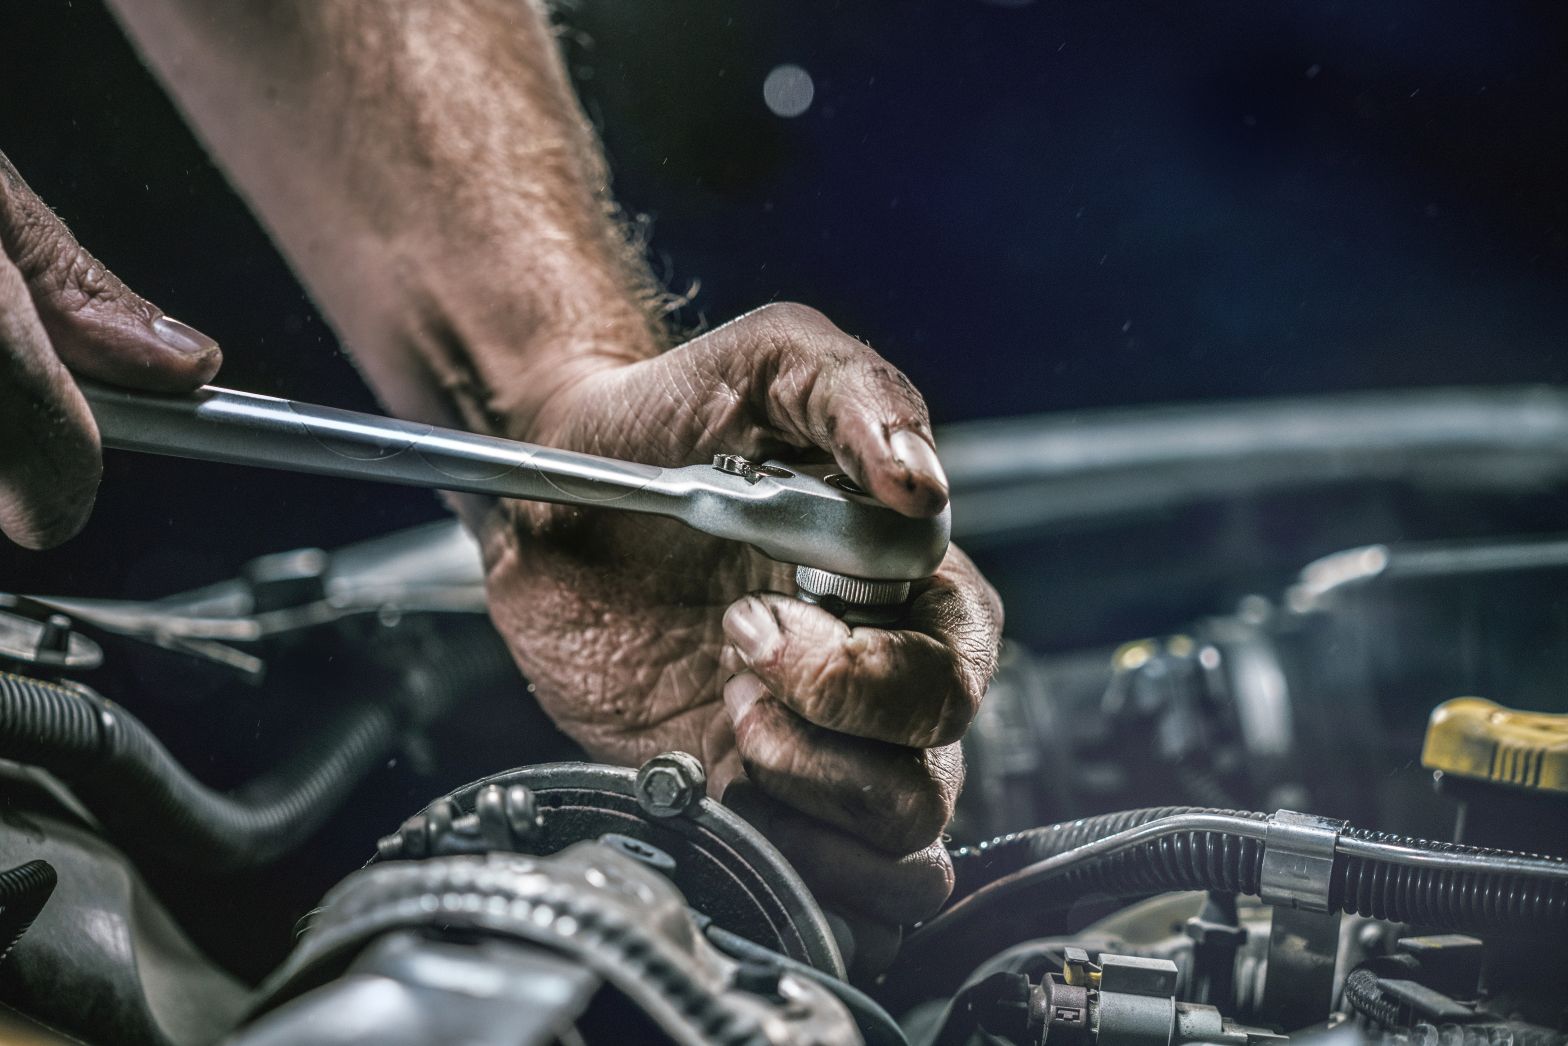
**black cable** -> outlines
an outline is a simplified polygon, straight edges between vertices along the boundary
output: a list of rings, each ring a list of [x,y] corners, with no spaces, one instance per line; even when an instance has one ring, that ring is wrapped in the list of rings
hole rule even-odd
[[[909,1046],[907,1037],[892,1016],[877,1002],[850,984],[811,966],[783,955],[709,922],[703,933],[716,948],[733,958],[772,963],[797,976],[814,981],[835,995],[846,1007],[855,1021],[867,1046]]]
[[[1424,868],[1352,854],[1338,854],[1335,859],[1330,903],[1342,910],[1392,922],[1409,922],[1433,928],[1481,933],[1517,932],[1535,935],[1568,931],[1568,881],[1516,874],[1504,868],[1460,872]],[[1568,866],[1564,858],[1525,854],[1506,850],[1419,839],[1363,829],[1346,828],[1344,839],[1421,850],[1434,855],[1449,854],[1504,861],[1523,858],[1558,866]]]
[[[1030,911],[1060,910],[1092,892],[1122,898],[1191,889],[1256,894],[1261,886],[1266,814],[1186,808],[1154,808],[1100,816],[1010,835],[954,854],[962,891],[948,911],[912,936],[909,945],[926,948],[958,927],[971,925],[975,916],[1026,889],[1035,895]],[[1568,863],[1561,859],[1402,837],[1347,827],[1339,835],[1327,900],[1330,908],[1394,922],[1411,922],[1439,929],[1478,932],[1562,933],[1568,926]],[[1073,859],[1072,851],[1126,832],[1136,836],[1127,845]],[[1048,897],[1033,888],[1046,880],[1053,886]],[[1165,832],[1153,824],[1168,819],[1172,822]]]
[[[41,860],[32,860],[0,873],[0,963],[3,963],[34,921],[52,894],[57,882],[56,872],[50,864]]]
[[[394,750],[398,732],[397,712],[383,702],[363,701],[342,708],[283,764],[228,794],[216,792],[193,778],[142,723],[124,709],[86,691],[0,672],[0,757],[39,766],[61,777],[122,848],[145,860],[213,872],[226,872],[268,864],[301,845],[357,785]]]
[[[1102,814],[1016,832],[951,852],[955,873],[955,887],[948,904],[953,905],[981,887],[1024,868],[1102,838],[1166,817],[1195,813],[1227,813],[1264,822],[1265,814],[1240,811],[1221,811],[1192,806],[1162,806]],[[1225,850],[1203,832],[1187,846],[1144,847],[1124,855],[1119,876],[1113,872],[1111,879],[1134,879],[1128,886],[1136,886],[1141,879],[1136,870],[1125,867],[1148,859],[1168,866],[1178,850],[1188,855],[1196,848],[1207,858]],[[1206,862],[1206,870],[1227,883],[1237,884],[1251,873],[1250,858],[1261,860],[1261,846],[1234,847],[1231,856],[1241,862]],[[1250,889],[1204,885],[1168,887],[1148,892],[1161,892],[1165,889],[1224,889],[1234,892],[1256,892],[1256,878],[1250,880]]]

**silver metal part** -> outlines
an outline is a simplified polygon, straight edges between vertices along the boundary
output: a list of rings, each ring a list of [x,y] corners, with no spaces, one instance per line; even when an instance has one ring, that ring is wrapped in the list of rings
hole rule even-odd
[[[1173,1034],[1176,1024],[1176,1002],[1173,989],[1170,993],[1155,993],[1106,989],[1102,981],[1097,1008],[1097,1041],[1108,1046],[1169,1046],[1173,1041]],[[1130,957],[1101,955],[1101,963],[1128,961]],[[1176,972],[1175,965],[1167,960],[1140,960],[1146,962],[1162,962],[1168,965],[1173,980]]]
[[[817,568],[803,565],[797,566],[795,580],[802,594],[810,597],[810,601],[817,602],[827,599],[836,599],[846,603],[864,606],[898,606],[908,597],[911,585],[908,581],[878,581],[846,576]]]
[[[672,517],[702,532],[751,545],[769,558],[858,578],[907,582],[933,574],[950,542],[950,514],[916,520],[825,480],[838,472],[833,465],[788,466],[739,460],[722,469],[704,465],[668,469],[208,386],[187,397],[157,396],[84,384],[105,445],[119,449],[580,506],[610,508]]]
[[[1268,821],[1260,879],[1260,895],[1267,904],[1316,912],[1328,912],[1335,855],[1339,836],[1348,822],[1279,809]]]
[[[671,751],[655,756],[642,765],[638,772],[635,785],[638,804],[644,811],[654,817],[665,818],[678,816],[694,808],[705,797],[706,775],[702,763],[693,755],[680,751]]]
[[[1179,971],[1172,960],[1101,952],[1094,964],[1078,949],[1066,948],[1063,973],[1046,975],[1035,997],[1040,1043],[1093,1043],[1097,1046],[1176,1046],[1199,1043],[1244,1046],[1286,1042],[1285,1038],[1264,1029],[1240,1025],[1223,1016],[1214,1005],[1177,1001]]]
[[[700,797],[681,817],[649,818],[658,831],[648,837],[679,859],[681,871],[672,876],[679,887],[697,889],[698,879],[685,880],[686,873],[710,884],[703,888],[711,897],[723,882],[731,911],[745,914],[749,926],[769,926],[777,938],[753,938],[788,955],[841,979],[846,971],[828,919],[791,865],[758,830],[716,799]],[[547,849],[586,837],[607,838],[607,832],[631,832],[647,814],[637,795],[637,771],[630,768],[586,763],[533,764],[465,786],[448,795],[459,810],[477,807],[478,792],[495,783],[507,789],[522,784],[534,794],[544,825],[532,842]]]
[[[694,1046],[715,1042],[849,1044],[861,1041],[845,1005],[818,982],[783,967],[762,993],[744,965],[711,946],[694,921],[687,899],[664,876],[612,846],[582,841],[546,857],[499,853],[374,864],[351,875],[330,892],[293,953],[262,988],[263,1009],[278,1012],[335,973],[334,959],[392,932],[423,929],[468,939],[484,936],[533,944],[581,963],[624,993],[674,1042]]]
[[[42,604],[31,603],[31,608],[40,612],[36,615],[24,612],[24,605],[30,602],[8,594],[0,594],[0,657],[43,668],[64,669],[91,669],[102,663],[103,652],[96,642],[74,630],[71,619],[63,614],[47,613],[48,607]]]
[[[1341,914],[1276,905],[1273,909],[1260,1011],[1284,1028],[1304,1028],[1319,1022],[1334,1007],[1335,979],[1340,940]]]

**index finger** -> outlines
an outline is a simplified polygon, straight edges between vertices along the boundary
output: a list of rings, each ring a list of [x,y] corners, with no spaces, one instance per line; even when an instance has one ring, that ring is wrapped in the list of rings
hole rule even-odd
[[[841,468],[886,505],[911,517],[938,515],[948,502],[948,481],[937,456],[925,401],[904,374],[867,346],[839,329],[817,310],[788,302],[766,306],[712,331],[699,340],[712,355],[709,362],[725,384],[753,407],[786,442],[829,450]]]
[[[80,529],[91,509],[101,470],[96,426],[84,399],[51,348],[19,270],[0,253],[0,531],[28,548],[46,548],[64,541]]]

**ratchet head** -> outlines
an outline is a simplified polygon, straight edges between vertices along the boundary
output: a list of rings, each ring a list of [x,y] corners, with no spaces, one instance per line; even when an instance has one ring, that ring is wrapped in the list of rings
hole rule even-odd
[[[755,464],[735,455],[719,455],[699,484],[709,491],[694,491],[686,521],[704,531],[748,543],[772,559],[797,566],[796,580],[802,599],[822,605],[853,623],[884,624],[897,618],[913,581],[932,576],[948,550],[951,522],[948,508],[933,517],[911,519],[876,501],[835,465]]]

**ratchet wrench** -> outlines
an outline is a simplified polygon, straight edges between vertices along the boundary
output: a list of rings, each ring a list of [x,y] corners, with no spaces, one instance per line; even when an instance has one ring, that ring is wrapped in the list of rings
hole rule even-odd
[[[162,396],[82,383],[105,446],[155,454],[670,517],[706,534],[746,543],[773,560],[794,565],[801,598],[819,604],[854,623],[885,624],[896,619],[914,581],[932,575],[946,553],[950,535],[950,512],[914,520],[877,502],[835,466],[752,462],[738,455],[719,454],[711,464],[664,468],[210,386],[187,396]]]

